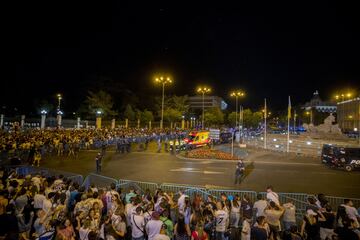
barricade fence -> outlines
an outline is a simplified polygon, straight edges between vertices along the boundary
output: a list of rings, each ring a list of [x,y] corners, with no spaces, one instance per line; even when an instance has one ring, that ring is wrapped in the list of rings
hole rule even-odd
[[[220,199],[222,193],[233,196],[237,195],[242,198],[246,195],[251,202],[255,202],[259,193],[263,199],[266,199],[266,192],[221,189],[207,188],[200,186],[193,186],[185,184],[161,183],[157,183],[138,181],[119,179],[115,179],[113,178],[91,173],[84,179],[82,175],[40,167],[24,166],[5,166],[5,169],[12,170],[21,175],[36,174],[40,174],[45,177],[62,175],[68,179],[69,179],[88,189],[93,185],[102,188],[109,188],[112,183],[119,189],[123,191],[127,191],[131,188],[140,193],[143,194],[147,191],[154,192],[158,189],[160,189],[164,192],[174,194],[174,200],[177,200],[180,191],[184,191],[185,194],[191,197],[197,194],[201,196],[205,202],[210,195],[216,199]],[[293,202],[296,208],[296,216],[300,221],[308,205],[307,199],[314,196],[313,194],[299,193],[282,193],[278,193],[280,203]],[[350,199],[358,208],[360,205],[360,199],[354,198],[347,198],[330,196],[326,196],[326,198],[334,210],[336,210],[338,206],[344,203],[344,199]]]

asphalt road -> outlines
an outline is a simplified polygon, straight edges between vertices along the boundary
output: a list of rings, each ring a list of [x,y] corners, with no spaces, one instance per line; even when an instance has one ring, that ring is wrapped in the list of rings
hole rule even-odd
[[[168,153],[142,152],[136,152],[128,154],[120,154],[112,152],[108,152],[103,162],[103,170],[101,174],[112,178],[161,183],[178,183],[194,185],[211,186],[222,186],[225,188],[247,190],[264,191],[267,185],[273,185],[278,192],[289,192],[324,193],[327,195],[360,198],[360,171],[348,173],[341,170],[336,170],[330,169],[320,163],[319,158],[302,157],[280,153],[265,151],[257,149],[248,149],[248,154],[245,159],[246,169],[246,175],[241,184],[234,185],[234,175],[236,162],[223,160],[193,160],[181,159]],[[81,157],[78,159],[49,159],[43,162],[42,166],[78,173],[84,175],[94,172],[96,151],[91,152],[87,152],[87,157]]]

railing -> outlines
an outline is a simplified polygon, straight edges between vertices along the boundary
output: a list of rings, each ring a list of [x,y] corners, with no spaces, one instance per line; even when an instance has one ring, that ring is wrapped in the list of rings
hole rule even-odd
[[[30,174],[33,175],[38,174],[46,177],[63,175],[65,178],[70,179],[74,182],[78,183],[79,185],[83,184],[84,181],[83,176],[75,173],[68,172],[51,169],[42,167],[24,166],[6,166],[7,170],[15,169],[16,173],[25,176]]]

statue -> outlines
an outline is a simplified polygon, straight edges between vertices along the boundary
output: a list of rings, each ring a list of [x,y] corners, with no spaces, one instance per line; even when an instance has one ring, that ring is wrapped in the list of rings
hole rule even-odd
[[[304,129],[307,131],[307,134],[312,136],[313,137],[325,138],[328,137],[334,138],[334,137],[338,138],[342,138],[344,137],[342,134],[341,130],[338,125],[339,124],[332,124],[335,122],[335,118],[331,112],[330,114],[324,121],[324,123],[317,126],[315,126],[311,123],[312,124],[303,124]]]

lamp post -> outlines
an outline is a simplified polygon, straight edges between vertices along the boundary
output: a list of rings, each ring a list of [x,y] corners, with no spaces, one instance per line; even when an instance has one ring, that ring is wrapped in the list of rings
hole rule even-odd
[[[102,116],[102,112],[101,110],[97,110],[96,113],[96,129],[101,129],[101,124],[102,126],[101,120],[102,122],[101,114]]]
[[[211,89],[207,87],[199,87],[197,90],[198,93],[201,94],[202,94],[202,129],[204,129],[204,107],[205,109],[204,102],[204,98],[205,94],[210,93],[211,91]]]
[[[159,76],[161,77],[156,77],[155,79],[155,83],[161,84],[162,86],[162,105],[161,114],[160,129],[163,129],[163,121],[164,105],[164,96],[165,86],[166,84],[170,84],[172,83],[172,79],[169,77]]]
[[[307,111],[306,114],[307,115],[309,116],[309,124],[312,124],[313,123],[312,114],[312,109],[309,110],[311,111]]]
[[[239,90],[235,91],[234,91],[230,93],[230,94],[231,97],[235,97],[236,102],[236,106],[235,117],[236,121],[235,126],[237,126],[237,121],[238,123],[237,118],[238,102],[238,98],[241,97],[245,96],[245,93],[243,91]],[[240,118],[239,120],[239,128],[240,126]]]
[[[235,117],[236,121],[235,126],[238,126],[239,132],[239,142],[240,140],[241,135],[240,131],[242,131],[242,116],[243,118],[242,110],[242,106],[240,106],[239,113],[239,120],[238,122],[237,115],[238,103],[238,99],[239,97],[243,97],[245,96],[245,92],[241,90],[237,90],[230,93],[230,95],[231,97],[235,97],[236,105]]]
[[[58,104],[58,105],[57,109],[60,110],[61,105],[62,95],[61,94],[57,94]]]
[[[47,111],[46,110],[42,110],[41,113],[41,121],[40,128],[43,129],[45,128],[45,123]]]
[[[345,125],[345,119],[346,121],[344,105],[343,104],[341,108],[343,110],[339,112],[341,116],[341,119],[337,113],[337,120],[339,124],[341,129],[344,129]],[[346,98],[347,99],[348,99],[352,97],[352,93],[348,92],[347,93],[343,92],[335,95],[335,99],[337,100],[337,104],[339,105],[339,101],[342,102],[344,102]],[[341,101],[340,100],[341,98]]]

